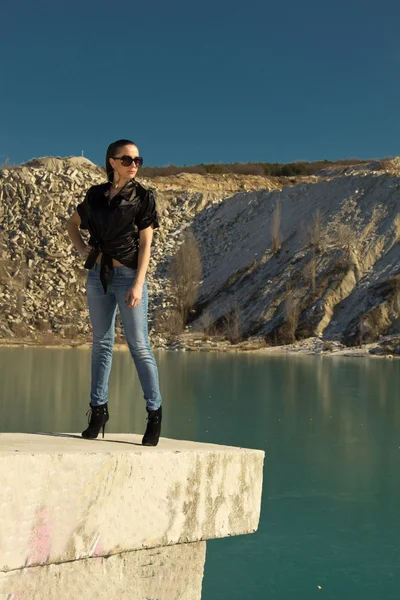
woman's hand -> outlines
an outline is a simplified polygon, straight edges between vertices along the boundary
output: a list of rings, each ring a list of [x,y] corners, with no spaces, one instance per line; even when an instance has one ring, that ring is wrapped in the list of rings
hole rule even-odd
[[[88,245],[84,245],[83,247],[78,250],[79,254],[83,257],[86,258],[93,249],[92,247]]]
[[[133,308],[139,305],[141,301],[142,297],[142,288],[143,286],[139,284],[134,284],[128,291],[125,297],[125,301],[127,305],[127,308]]]

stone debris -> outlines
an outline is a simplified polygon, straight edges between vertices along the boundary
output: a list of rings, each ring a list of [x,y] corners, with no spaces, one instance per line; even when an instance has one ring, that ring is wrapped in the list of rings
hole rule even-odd
[[[366,343],[374,342],[379,336],[395,334],[399,323],[400,287],[397,277],[400,234],[400,158],[344,168],[328,169],[312,177],[274,178],[245,175],[202,175],[183,173],[169,177],[137,178],[146,186],[155,190],[162,226],[155,231],[148,277],[150,338],[155,347],[188,350],[215,351],[263,349],[267,345],[285,345],[287,351],[321,353],[341,351],[341,344],[356,346],[361,335]],[[85,293],[86,272],[66,233],[66,222],[90,186],[105,182],[105,171],[82,157],[61,158],[51,157],[32,160],[20,166],[0,169],[0,337],[7,340],[47,338],[90,341],[90,329]],[[181,245],[188,227],[192,230],[200,248],[203,273],[195,311],[189,326],[181,336],[171,336],[155,330],[154,321],[158,308],[168,309],[171,285],[167,276],[169,263]],[[231,343],[222,326],[236,310],[241,343]],[[214,328],[217,335],[207,336],[205,321]],[[123,338],[121,324],[117,319],[117,337]],[[274,236],[279,236],[279,244],[274,251]]]
[[[83,268],[83,261],[74,249],[66,233],[66,222],[90,186],[104,182],[106,178],[104,170],[82,157],[60,158],[47,157],[32,160],[19,167],[3,168],[0,172],[0,337],[10,339],[33,338],[35,333],[54,334],[60,338],[89,339],[90,329],[85,296],[85,283],[87,271]],[[158,208],[163,226],[155,232],[148,276],[150,305],[149,310],[150,335],[154,344],[162,347],[169,342],[154,333],[152,326],[153,316],[158,307],[169,305],[164,300],[168,295],[167,267],[172,257],[182,242],[182,235],[198,213],[220,203],[226,196],[225,188],[232,192],[246,188],[253,189],[262,186],[267,189],[275,189],[280,186],[267,178],[251,176],[202,176],[182,174],[166,178],[138,179],[146,186],[152,187],[156,191]],[[123,336],[121,323],[117,320],[117,335]]]

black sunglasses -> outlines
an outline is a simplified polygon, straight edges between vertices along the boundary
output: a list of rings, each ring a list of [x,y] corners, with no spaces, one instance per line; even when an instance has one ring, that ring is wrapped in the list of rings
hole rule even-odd
[[[143,164],[143,158],[139,156],[137,157],[133,157],[126,155],[125,155],[121,157],[111,157],[116,160],[120,160],[121,161],[121,165],[125,167],[128,167],[132,165],[132,163],[135,163],[136,167],[141,167]]]

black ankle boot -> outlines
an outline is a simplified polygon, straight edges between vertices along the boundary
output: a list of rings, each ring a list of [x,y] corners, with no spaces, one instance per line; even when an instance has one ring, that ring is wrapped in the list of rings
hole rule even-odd
[[[101,429],[102,429],[102,436],[104,439],[104,434],[105,426],[109,418],[108,407],[108,403],[97,406],[92,406],[90,403],[90,408],[86,414],[89,415],[88,422],[89,425],[87,429],[82,432],[82,437],[88,439],[96,439]]]
[[[143,437],[142,441],[142,445],[151,446],[156,446],[158,443],[161,430],[162,412],[162,408],[160,405],[160,408],[156,410],[148,410],[148,421],[146,431]]]

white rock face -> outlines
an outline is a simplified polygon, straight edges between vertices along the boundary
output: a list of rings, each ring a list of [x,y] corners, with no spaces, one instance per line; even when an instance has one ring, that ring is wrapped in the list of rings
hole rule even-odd
[[[25,434],[0,434],[0,572],[37,566],[113,555],[138,550],[203,541],[208,539],[250,533],[257,530],[260,513],[264,451],[172,440],[162,438],[156,448],[141,447],[141,436],[109,434],[105,440],[84,440],[76,434],[33,435]]]
[[[345,175],[268,192],[263,190],[237,194],[209,210],[198,215],[194,222],[195,231],[203,243],[203,260],[204,276],[198,300],[201,307],[211,315],[214,322],[222,319],[231,309],[238,308],[241,329],[248,335],[270,336],[288,320],[288,315],[296,313],[297,331],[307,337],[315,334],[333,338],[356,338],[361,318],[365,320],[366,333],[372,330],[371,310],[380,310],[378,333],[398,333],[399,302],[396,296],[398,265],[400,257],[400,178],[384,171],[374,172],[354,169]],[[277,204],[280,210],[278,233],[281,247],[279,252],[273,252],[273,221]],[[314,259],[314,283],[311,276],[311,264]],[[201,328],[201,315],[193,327]]]
[[[198,299],[198,317],[192,324],[193,329],[201,330],[205,320],[218,328],[232,309],[238,311],[241,336],[257,336],[273,338],[294,314],[297,337],[320,335],[353,343],[361,333],[372,339],[374,335],[398,333],[399,309],[396,280],[400,238],[399,193],[399,159],[336,169],[328,169],[295,185],[282,188],[282,180],[253,176],[181,175],[142,180],[143,184],[155,189],[162,227],[155,232],[148,277],[150,300],[149,322],[151,330],[155,309],[168,306],[169,283],[166,278],[168,265],[182,242],[182,234],[191,226],[202,251],[203,276]],[[37,159],[21,167],[0,170],[0,224],[2,228],[0,267],[0,338],[31,337],[38,331],[78,339],[90,332],[85,295],[85,270],[67,238],[64,224],[89,186],[104,181],[104,172],[84,158],[49,158]],[[277,220],[276,205],[281,213]]]

